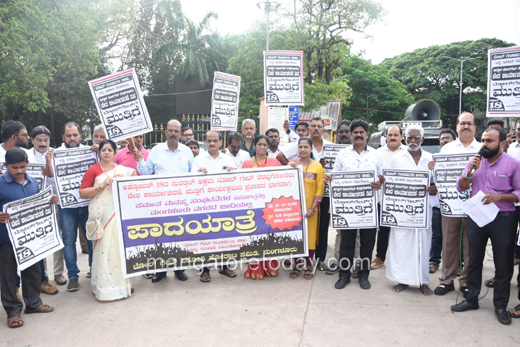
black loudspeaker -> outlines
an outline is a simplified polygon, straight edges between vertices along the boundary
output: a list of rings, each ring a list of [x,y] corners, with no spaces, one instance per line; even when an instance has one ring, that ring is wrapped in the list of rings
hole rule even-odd
[[[405,117],[404,122],[412,123],[415,121],[421,121],[422,127],[424,128],[429,127],[433,127],[439,120],[441,115],[439,106],[435,102],[431,100],[426,99],[418,102],[418,103],[410,105],[407,109],[405,113]]]

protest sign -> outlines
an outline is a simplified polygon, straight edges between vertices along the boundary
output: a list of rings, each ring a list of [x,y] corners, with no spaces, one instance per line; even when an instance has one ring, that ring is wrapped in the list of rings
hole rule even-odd
[[[56,205],[49,203],[52,193],[52,187],[47,187],[44,191],[32,196],[5,204],[2,211],[10,214],[10,219],[6,225],[11,243],[16,256],[16,260],[20,270],[22,271],[57,251],[63,248],[63,242],[58,229],[56,209]]]
[[[494,49],[488,50],[488,77],[487,100],[487,117],[502,117],[506,116],[513,117],[518,117],[520,114],[520,46]]]
[[[240,170],[227,173],[177,175],[169,176],[161,175],[117,178],[113,185],[113,191],[119,235],[122,264],[125,277],[130,277],[151,272],[158,272],[218,264],[225,264],[229,261],[240,262],[257,259],[261,261],[283,257],[306,256],[308,252],[306,220],[302,211],[306,211],[301,169],[281,168]]]
[[[79,195],[79,189],[84,175],[88,168],[96,164],[98,160],[96,152],[94,152],[88,147],[76,147],[65,149],[56,149],[53,155],[53,164],[55,176],[55,180],[58,196],[60,202],[61,208],[73,208],[85,206],[89,205],[89,200],[82,199]]]
[[[298,105],[304,105],[303,59],[303,52],[299,51],[264,51],[264,87],[265,103],[267,106]]]
[[[364,229],[377,228],[378,224],[377,203],[377,195],[370,184],[378,180],[377,174],[375,170],[364,171],[331,173],[332,178],[331,189],[331,216],[333,229]]]
[[[429,212],[427,188],[429,185],[430,171],[418,171],[394,169],[383,169],[383,174],[386,180],[384,184],[380,226],[408,228],[425,229],[428,227]]]
[[[323,167],[326,174],[329,174],[332,170],[334,166],[336,158],[339,152],[343,149],[347,147],[352,147],[352,145],[340,144],[323,144],[323,157],[325,161],[325,165]],[[324,197],[329,197],[330,193],[329,192],[329,188],[330,190],[329,184],[325,184]]]
[[[279,134],[279,146],[281,147],[289,142],[288,136],[283,127],[284,122],[286,118],[288,112],[288,108],[284,107],[272,106],[268,108],[268,130],[273,128],[278,130]]]
[[[456,183],[461,176],[468,162],[472,160],[476,153],[465,153],[463,154],[449,154],[451,155],[434,154],[433,158],[435,162],[434,175],[435,182],[438,192],[438,196],[440,200],[440,208],[441,214],[445,216],[462,217],[464,214],[462,207],[463,202],[470,196],[470,191],[459,193],[456,187]]]
[[[215,71],[213,83],[211,117],[211,130],[226,131],[237,131],[237,126],[239,109],[238,109],[240,93],[241,78],[242,77]]]
[[[89,86],[98,111],[99,116],[106,130],[107,138],[116,141],[147,133],[153,130],[152,124],[144,101],[137,76],[134,69],[124,71],[115,73],[89,82]]]

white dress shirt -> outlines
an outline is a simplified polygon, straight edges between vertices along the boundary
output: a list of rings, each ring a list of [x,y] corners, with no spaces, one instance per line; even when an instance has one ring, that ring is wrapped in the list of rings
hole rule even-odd
[[[208,173],[222,172],[226,172],[229,167],[235,168],[235,162],[230,156],[219,151],[219,154],[217,158],[210,157],[209,151],[203,154],[199,154],[194,160],[192,165],[191,172],[196,172],[202,167],[206,168]]]
[[[244,161],[251,159],[249,152],[248,152],[244,150],[240,149],[236,156],[233,155],[228,147],[226,150],[226,155],[233,159],[234,163],[234,167],[238,168],[236,169],[241,169]]]
[[[0,163],[2,163],[2,165],[5,161],[5,156],[6,152],[3,147],[4,143],[1,143],[0,146]],[[28,157],[28,161],[31,162],[36,163],[35,158],[33,154],[30,150],[23,148],[19,147],[22,149],[27,153]],[[14,146],[13,148],[15,148]]]
[[[511,144],[507,152],[507,154],[520,161],[520,145],[518,141],[518,140]]]
[[[352,171],[375,170],[378,176],[382,174],[383,162],[375,149],[367,145],[365,149],[360,153],[358,153],[354,146],[343,149],[338,153],[332,172]]]
[[[381,158],[383,162],[383,168],[385,169],[389,169],[390,167],[391,162],[394,156],[398,154],[401,154],[407,151],[407,147],[403,144],[401,144],[395,151],[391,151],[388,147],[387,145],[383,147],[381,147],[376,150],[378,154]]]
[[[471,144],[469,146],[465,147],[460,140],[461,139],[457,139],[453,141],[444,145],[441,149],[440,154],[448,154],[471,153],[478,153],[481,147],[481,143],[474,139],[473,140]]]
[[[267,154],[269,157],[276,158],[277,155],[281,152],[280,147],[277,147],[277,150],[274,152],[270,150],[272,149],[268,148]]]

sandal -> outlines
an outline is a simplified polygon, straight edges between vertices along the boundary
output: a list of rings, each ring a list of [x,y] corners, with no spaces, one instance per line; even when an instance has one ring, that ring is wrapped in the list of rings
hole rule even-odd
[[[294,270],[290,272],[290,278],[294,279],[298,278],[299,274],[300,276],[301,271],[299,270]]]
[[[49,306],[50,305],[43,304],[38,307],[38,308],[33,310],[27,309],[26,308],[24,312],[27,314],[36,313],[49,313],[54,311],[54,308]]]
[[[24,325],[24,323],[20,316],[18,316],[14,317],[8,318],[7,323],[9,328],[16,328],[20,327]]]
[[[493,288],[495,284],[495,278],[491,278],[491,279],[485,281],[485,286],[491,288]]]
[[[304,278],[307,280],[309,280],[313,279],[313,275],[312,270],[306,269],[304,273]]]
[[[393,290],[396,292],[401,292],[409,287],[408,285],[404,284],[399,284],[395,286],[394,285]]]
[[[209,272],[204,272],[204,273],[200,275],[200,281],[204,283],[209,283],[211,280]]]
[[[229,269],[221,269],[223,270],[219,270],[219,274],[223,275],[227,277],[233,278],[237,277],[236,273],[233,271]]]
[[[433,291],[431,290],[427,284],[424,284],[420,286],[420,290],[425,296],[429,296],[433,295]]]
[[[515,308],[508,311],[510,317],[515,318],[520,318],[520,304],[515,307]]]

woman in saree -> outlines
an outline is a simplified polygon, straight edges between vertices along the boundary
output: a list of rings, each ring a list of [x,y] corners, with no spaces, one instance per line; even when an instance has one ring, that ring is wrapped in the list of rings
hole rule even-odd
[[[255,151],[253,157],[243,163],[242,169],[270,167],[280,166],[279,160],[267,156],[269,145],[269,140],[267,136],[263,135],[258,135],[253,139],[253,144]],[[278,275],[279,264],[278,260],[274,259],[264,262],[250,263],[244,274],[244,278],[258,279],[263,280],[265,276],[274,277]]]
[[[294,279],[300,275],[302,268],[305,268],[304,278],[308,280],[313,279],[312,262],[315,254],[318,231],[318,209],[322,200],[324,189],[324,177],[325,173],[323,167],[319,162],[312,159],[312,140],[307,137],[301,137],[298,142],[298,152],[299,158],[291,160],[288,165],[295,167],[302,165],[304,181],[304,185],[306,205],[308,210],[305,214],[305,218],[307,218],[308,235],[309,255],[308,257],[297,259],[294,270],[290,272],[290,277]]]
[[[100,162],[88,169],[84,176],[80,189],[80,197],[84,199],[90,199],[88,227],[90,221],[100,220],[103,227],[103,233],[100,239],[93,240],[93,254],[91,288],[97,300],[104,301],[110,301],[130,297],[132,292],[133,279],[125,279],[121,268],[120,253],[115,214],[115,207],[113,202],[111,185],[115,177],[135,176],[136,170],[115,164],[113,160],[116,152],[116,144],[110,140],[104,140],[99,145],[99,152]]]

